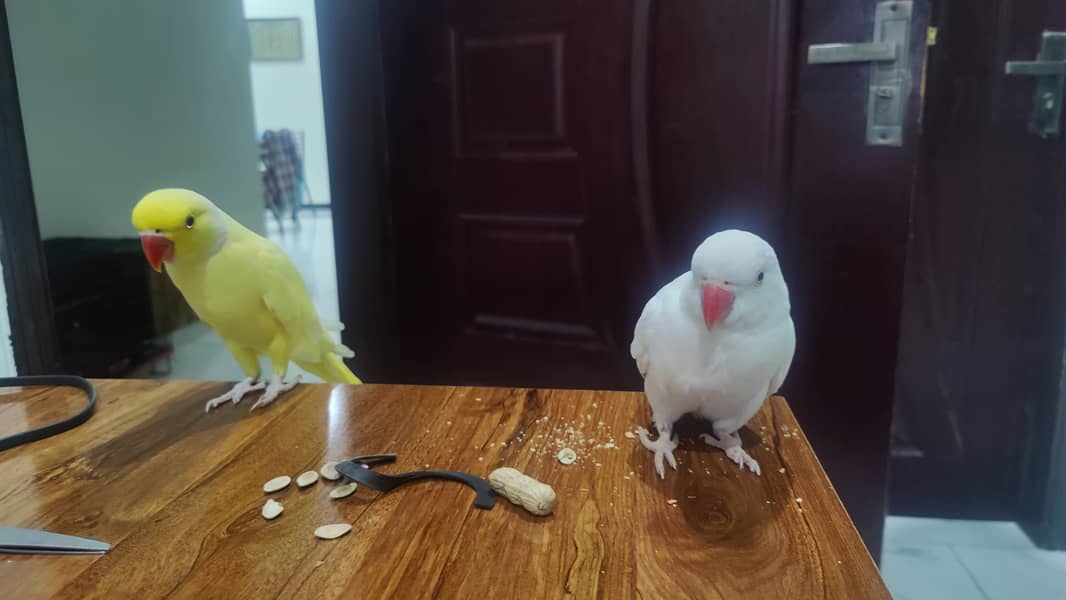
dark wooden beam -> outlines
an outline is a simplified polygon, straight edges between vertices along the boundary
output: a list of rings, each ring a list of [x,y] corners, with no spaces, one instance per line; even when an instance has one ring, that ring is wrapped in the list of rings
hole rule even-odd
[[[17,370],[21,375],[51,373],[60,370],[58,349],[47,270],[41,244],[26,148],[5,5],[0,1],[0,200],[0,260],[2,264]]]

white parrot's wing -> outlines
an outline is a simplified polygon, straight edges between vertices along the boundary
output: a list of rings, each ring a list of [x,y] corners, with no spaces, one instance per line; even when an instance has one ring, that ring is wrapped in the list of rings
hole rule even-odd
[[[631,355],[635,360],[641,376],[646,378],[650,365],[652,350],[650,346],[654,335],[655,328],[653,324],[661,310],[661,301],[656,293],[646,304],[636,324],[630,349]]]
[[[768,391],[768,395],[772,395],[778,392],[788,373],[792,363],[794,355],[796,342],[794,325],[790,317],[787,327],[777,348],[781,355],[781,362],[780,366],[771,379]]]

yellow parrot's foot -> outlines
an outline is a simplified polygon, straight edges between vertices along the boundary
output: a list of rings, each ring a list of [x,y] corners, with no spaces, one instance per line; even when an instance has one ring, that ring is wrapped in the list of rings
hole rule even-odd
[[[279,376],[274,374],[268,386],[267,385],[263,394],[253,405],[250,410],[255,410],[256,408],[265,407],[273,402],[283,393],[289,391],[297,386],[300,381],[300,375],[298,374],[288,383],[284,383]]]
[[[205,406],[205,412],[209,412],[213,409],[229,401],[237,405],[247,393],[264,389],[265,385],[263,382],[256,382],[254,377],[248,377],[237,383],[229,392],[208,401]]]

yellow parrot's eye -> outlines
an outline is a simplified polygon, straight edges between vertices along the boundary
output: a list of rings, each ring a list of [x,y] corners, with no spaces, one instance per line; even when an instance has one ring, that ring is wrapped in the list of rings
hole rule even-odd
[[[195,218],[191,215],[190,215],[185,219],[185,224],[186,228],[190,229],[194,226],[195,222]]]

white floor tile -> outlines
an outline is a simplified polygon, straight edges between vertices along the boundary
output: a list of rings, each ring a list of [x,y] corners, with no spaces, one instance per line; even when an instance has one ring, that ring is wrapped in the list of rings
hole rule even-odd
[[[952,548],[990,600],[1011,600],[1021,598],[1028,600],[1063,600],[1066,596],[1066,552],[1055,552],[1035,549],[988,548],[986,547],[967,546]]]
[[[972,545],[992,547],[1034,548],[1032,542],[1016,523],[1005,521],[983,521],[906,517],[890,516],[885,521],[884,547],[893,546],[922,547],[933,545],[967,546]]]
[[[948,546],[908,547],[890,547],[886,546],[882,554],[881,574],[895,600],[988,600]]]

